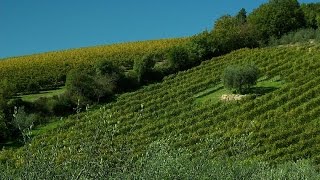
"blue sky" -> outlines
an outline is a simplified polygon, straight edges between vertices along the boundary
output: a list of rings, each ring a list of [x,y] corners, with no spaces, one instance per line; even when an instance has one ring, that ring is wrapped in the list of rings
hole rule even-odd
[[[249,12],[268,0],[200,0],[198,1],[192,0],[85,0],[0,0],[0,58],[12,56],[17,56],[57,50],[132,41],[189,36],[207,29],[211,29],[215,20],[225,14],[234,14],[243,7]],[[299,2],[319,2],[319,0],[302,0]]]

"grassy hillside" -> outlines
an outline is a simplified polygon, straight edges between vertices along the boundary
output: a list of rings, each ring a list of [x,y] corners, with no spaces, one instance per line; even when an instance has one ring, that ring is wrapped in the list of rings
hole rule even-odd
[[[84,67],[89,68],[94,65],[97,61],[106,60],[114,61],[118,65],[130,69],[133,65],[134,59],[141,57],[149,52],[157,53],[161,54],[166,49],[173,46],[178,45],[186,41],[188,39],[178,38],[176,39],[168,39],[148,41],[136,42],[94,47],[74,49],[62,51],[44,53],[26,56],[1,59],[0,64],[0,75],[1,79],[8,79],[16,87],[17,91],[28,91],[28,87],[37,84],[43,89],[58,87],[64,84],[67,73],[72,69],[79,67]]]
[[[181,155],[186,151],[191,153],[183,162],[205,155],[205,159],[241,157],[245,161],[251,160],[275,164],[302,159],[310,159],[319,166],[320,160],[320,131],[319,126],[320,104],[320,45],[309,44],[301,46],[287,46],[259,49],[242,49],[221,57],[215,58],[189,70],[166,77],[163,82],[146,86],[134,92],[120,95],[116,101],[96,110],[72,116],[57,128],[42,135],[34,137],[31,143],[17,150],[3,150],[0,155],[0,161],[4,164],[3,171],[7,173],[25,175],[36,177],[40,172],[44,175],[72,174],[76,177],[95,177],[85,174],[89,172],[98,176],[101,172],[109,175],[115,172],[130,173],[133,168],[132,163],[138,161],[143,168],[143,158],[152,157],[152,152],[161,153],[170,158]],[[258,96],[251,96],[240,101],[232,102],[224,102],[217,100],[216,90],[221,86],[220,76],[224,68],[230,65],[246,64],[253,62],[262,70],[262,78]],[[170,150],[176,150],[177,154],[171,155]],[[161,168],[161,163],[159,159],[159,166],[154,166]],[[160,142],[165,145],[156,146]]]

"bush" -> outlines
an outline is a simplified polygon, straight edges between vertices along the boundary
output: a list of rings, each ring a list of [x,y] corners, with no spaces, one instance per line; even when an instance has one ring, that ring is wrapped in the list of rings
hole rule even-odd
[[[171,69],[174,71],[184,70],[192,66],[193,63],[188,50],[186,46],[175,46],[170,49],[169,50],[167,56],[168,54],[168,59]]]
[[[2,143],[6,141],[7,137],[8,130],[6,124],[5,115],[1,110],[0,113],[0,143]]]
[[[66,83],[67,93],[69,93],[73,102],[77,102],[79,100],[85,104],[90,103],[91,103],[94,98],[95,100],[94,93],[95,82],[93,76],[82,72],[82,71],[76,69],[70,71],[67,76]]]
[[[153,54],[148,54],[144,56],[143,55],[142,59],[135,59],[133,69],[136,72],[137,78],[138,83],[143,83],[143,81],[153,80],[152,79],[152,77],[150,77],[153,71],[153,68],[155,64],[156,60],[156,56]]]
[[[8,99],[12,97],[14,94],[14,89],[15,89],[13,85],[9,83],[7,79],[5,79],[1,81],[0,84],[0,96],[4,98],[4,99]]]
[[[40,89],[40,86],[38,82],[36,81],[30,81],[27,86],[26,92],[31,93],[39,93]]]
[[[259,70],[256,66],[252,65],[245,65],[247,66],[240,67],[234,66],[230,66],[225,69],[222,75],[222,80],[224,84],[225,87],[229,89],[234,90],[238,93],[244,93],[248,91],[252,86],[256,84],[259,74]]]
[[[302,29],[288,33],[289,34],[284,35],[280,38],[278,39],[274,37],[271,38],[269,42],[269,45],[281,45],[299,43],[303,43],[308,42],[311,40],[319,40],[320,38],[319,30],[312,29],[308,28],[310,29]]]
[[[103,63],[97,69],[96,74],[88,74],[83,72],[79,70],[73,70],[68,74],[66,84],[67,92],[66,96],[68,96],[72,101],[75,105],[79,100],[81,105],[90,104],[94,102],[98,102],[102,100],[108,99],[113,96],[114,92],[117,90],[119,90],[117,84],[121,85],[125,78],[115,70],[116,71],[112,71],[112,66],[108,63]]]
[[[258,41],[257,39],[255,30],[252,25],[246,22],[246,20],[245,11],[241,10],[237,16],[231,16],[229,15],[223,16],[216,21],[212,33],[214,43],[217,48],[217,54],[220,55],[231,52],[233,50],[234,50],[246,47],[252,48],[258,46]]]
[[[305,23],[304,14],[302,10],[298,1],[296,0],[271,0],[267,3],[262,5],[251,13],[248,17],[248,22],[257,30],[256,32],[262,44],[264,44],[268,41],[270,37],[274,36],[278,38],[287,33],[298,29],[304,27]]]
[[[203,31],[203,32],[196,35],[191,38],[190,42],[187,43],[187,47],[189,51],[191,54],[191,58],[195,61],[199,63],[202,61],[210,59],[215,55],[217,55],[216,53],[216,49],[214,46],[213,38],[211,33],[207,31]]]
[[[35,121],[34,116],[31,116],[26,113],[23,106],[19,108],[15,107],[15,111],[13,117],[13,123],[14,127],[16,127],[20,132],[23,138],[23,142],[25,143],[27,142],[29,133],[33,126]]]

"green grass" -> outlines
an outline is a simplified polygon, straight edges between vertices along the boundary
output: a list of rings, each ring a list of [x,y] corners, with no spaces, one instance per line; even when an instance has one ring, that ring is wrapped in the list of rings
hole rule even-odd
[[[280,76],[275,76],[277,77],[269,78],[263,77],[258,80],[257,85],[252,88],[252,92],[249,94],[255,94],[262,95],[275,90],[282,87],[284,85],[284,81],[280,79]],[[231,91],[226,89],[222,84],[217,84],[219,85],[214,86],[203,91],[195,95],[196,101],[196,102],[200,102],[202,103],[207,101],[216,102],[220,101],[221,96],[227,94],[232,94],[232,92]]]
[[[19,96],[17,97],[20,98],[24,101],[29,102],[33,102],[42,97],[47,97],[45,98],[52,97],[58,95],[59,95],[63,94],[66,90],[67,89],[64,86],[57,89],[45,91],[40,91],[39,93],[35,94],[31,94]]]
[[[64,125],[65,123],[65,119],[64,121],[61,117],[61,119],[53,120],[51,122],[45,123],[47,124],[37,126],[36,128],[31,131],[31,135],[32,137],[41,135],[53,130]]]

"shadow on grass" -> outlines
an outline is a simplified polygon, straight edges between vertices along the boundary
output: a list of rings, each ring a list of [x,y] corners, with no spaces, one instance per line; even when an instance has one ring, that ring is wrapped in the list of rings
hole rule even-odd
[[[249,93],[255,94],[259,96],[264,95],[268,93],[272,92],[280,88],[278,87],[254,87],[250,89]]]
[[[206,92],[202,94],[197,96],[196,98],[201,98],[211,94],[224,88],[225,87],[221,86],[220,87],[207,91]]]
[[[24,145],[21,141],[17,140],[12,140],[14,141],[10,141],[5,143],[0,143],[0,152],[4,147],[5,149],[10,148],[18,148]]]

